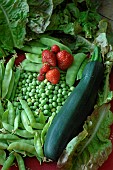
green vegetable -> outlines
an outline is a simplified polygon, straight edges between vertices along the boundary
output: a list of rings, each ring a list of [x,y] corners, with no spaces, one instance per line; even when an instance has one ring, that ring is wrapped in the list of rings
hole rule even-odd
[[[3,165],[2,170],[8,170],[10,167],[10,165],[11,167],[13,163],[15,158],[13,151],[12,154],[11,152],[6,160]]]
[[[57,160],[62,153],[66,146],[69,141],[80,132],[84,122],[89,114],[91,114],[91,113],[94,108],[95,103],[96,105],[96,99],[100,85],[103,79],[104,68],[102,63],[99,61],[90,61],[86,66],[83,73],[82,78],[79,83],[72,92],[70,96],[67,99],[65,103],[53,120],[51,125],[47,133],[47,134],[44,146],[44,152],[46,157],[51,159],[53,160]],[[100,60],[100,54],[97,59]],[[95,50],[93,55],[95,55],[96,57]]]
[[[104,104],[100,107],[96,107],[92,114],[87,119],[84,124],[83,129],[83,131],[77,136],[70,141],[66,147],[66,149],[63,155],[59,160],[59,166],[66,170],[70,169],[70,170],[74,169],[77,170],[82,168],[82,166],[86,167],[88,170],[90,167],[90,165],[92,165],[92,169],[99,168],[108,157],[112,150],[112,144],[109,138],[110,134],[110,126],[113,122],[113,115],[111,111],[110,110],[110,104]],[[105,154],[103,155],[102,153],[104,152]],[[93,159],[94,157],[95,154],[95,159]],[[65,162],[62,161],[65,160]]]
[[[39,57],[39,55],[28,53],[26,53],[26,58],[30,61],[36,63],[42,63],[42,59],[43,58]]]
[[[66,83],[70,86],[74,85],[77,75],[79,69],[83,61],[86,57],[87,56],[83,53],[78,53],[74,55],[73,54],[74,60],[72,64],[68,69],[66,75]]]
[[[40,38],[40,42],[45,45],[48,45],[50,48],[52,45],[56,45],[55,44],[59,46],[61,50],[65,50],[69,52],[70,53],[72,53],[70,49],[66,46],[63,44],[59,42],[54,39],[45,37],[41,37],[43,38]]]

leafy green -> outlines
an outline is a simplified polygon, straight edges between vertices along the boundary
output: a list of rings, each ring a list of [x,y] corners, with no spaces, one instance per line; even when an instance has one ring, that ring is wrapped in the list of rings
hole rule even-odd
[[[28,3],[27,5],[27,0],[14,0],[10,1],[0,0],[0,34],[1,48],[6,50],[10,52],[12,52],[14,47],[19,48],[21,48],[23,45],[24,40],[26,32],[26,25],[29,8]]]
[[[66,170],[66,169],[70,170],[87,169],[87,170],[92,169],[98,169],[108,157],[112,150],[112,144],[109,138],[110,134],[110,126],[113,122],[113,115],[111,111],[110,110],[110,104],[105,104],[100,107],[95,108],[95,109],[91,116],[88,117],[83,127],[84,130],[76,137],[70,141],[67,146],[65,151],[58,163],[59,166]]]
[[[52,14],[53,10],[53,1],[51,0],[39,0],[41,1],[33,0],[28,0],[29,10],[28,24],[27,24],[33,32],[38,33],[36,34],[43,33],[46,29],[47,27],[50,23],[50,18]]]

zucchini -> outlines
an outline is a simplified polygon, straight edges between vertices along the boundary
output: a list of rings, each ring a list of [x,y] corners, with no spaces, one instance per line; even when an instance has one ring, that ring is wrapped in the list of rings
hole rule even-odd
[[[91,114],[94,108],[94,106],[96,102],[98,91],[104,75],[104,65],[99,61],[90,61],[86,66],[83,72],[83,74],[81,79],[77,86],[75,87],[70,96],[69,96],[59,112],[54,118],[49,129],[48,130],[45,141],[44,146],[44,153],[46,157],[55,161],[57,161],[60,156],[68,143],[71,139],[77,135],[82,129],[84,122],[87,118],[87,116]]]

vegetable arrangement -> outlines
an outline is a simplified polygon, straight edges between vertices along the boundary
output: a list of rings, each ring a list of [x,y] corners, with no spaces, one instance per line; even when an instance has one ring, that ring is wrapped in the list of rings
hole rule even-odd
[[[16,161],[20,170],[25,169],[24,157],[35,157],[40,163],[40,167],[43,162],[57,161],[57,165],[59,169],[98,169],[108,157],[112,150],[112,144],[109,138],[110,134],[110,126],[113,122],[113,115],[110,109],[110,102],[113,97],[113,93],[110,89],[109,82],[109,78],[113,63],[113,55],[112,44],[109,38],[109,31],[108,22],[104,20],[100,20],[100,16],[96,12],[97,4],[90,1],[72,1],[68,2],[64,0],[54,1],[46,0],[48,1],[26,1],[16,0],[15,2],[11,1],[9,2],[0,1],[0,10],[1,14],[0,19],[0,58],[1,56],[0,65],[0,162],[3,170],[9,169]],[[103,152],[105,152],[106,157],[102,156]],[[5,29],[7,34],[4,35]],[[8,58],[8,53],[11,56]],[[22,52],[20,55],[18,51]],[[4,20],[7,22],[2,22]]]

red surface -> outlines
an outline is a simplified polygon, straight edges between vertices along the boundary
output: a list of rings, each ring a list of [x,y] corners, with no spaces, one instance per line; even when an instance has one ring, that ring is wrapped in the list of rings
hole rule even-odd
[[[58,170],[56,166],[56,163],[42,163],[44,164],[40,165],[36,158],[25,158],[25,162],[26,168],[28,170]],[[113,150],[112,152],[109,156],[107,160],[98,170],[113,170]],[[110,75],[110,80],[111,90],[113,90],[113,70],[112,68],[111,77]],[[113,144],[113,124],[111,127],[111,133],[110,138],[112,142],[112,146]],[[19,170],[17,166],[13,166],[9,169],[12,170]],[[113,112],[113,101],[112,99],[111,105],[111,109]]]

